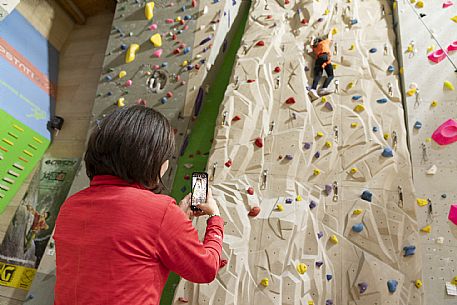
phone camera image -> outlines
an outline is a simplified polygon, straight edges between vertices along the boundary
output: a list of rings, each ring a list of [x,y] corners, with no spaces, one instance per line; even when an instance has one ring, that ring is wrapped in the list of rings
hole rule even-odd
[[[205,203],[207,199],[207,195],[208,175],[205,173],[193,173],[192,178],[192,205],[197,205],[201,203]]]

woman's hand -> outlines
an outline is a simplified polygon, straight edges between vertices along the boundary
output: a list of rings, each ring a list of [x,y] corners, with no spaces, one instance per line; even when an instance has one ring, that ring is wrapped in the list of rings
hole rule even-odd
[[[191,205],[191,193],[190,193],[184,197],[179,203],[179,205],[180,209],[184,212],[189,219],[191,219],[193,215],[193,212],[190,207]]]
[[[212,195],[212,192],[210,188],[208,191],[207,201],[206,203],[202,203],[197,206],[201,211],[198,211],[194,212],[195,217],[196,216],[207,215],[216,215],[220,216],[220,212],[217,204]]]

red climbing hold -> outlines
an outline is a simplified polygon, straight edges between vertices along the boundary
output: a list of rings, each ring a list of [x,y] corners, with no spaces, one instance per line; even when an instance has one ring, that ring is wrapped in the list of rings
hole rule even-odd
[[[170,91],[168,91],[166,95],[167,95],[168,99],[169,98],[173,97],[173,93]]]
[[[301,22],[302,24],[307,25],[309,22],[310,21],[306,19],[302,19]]]
[[[237,121],[241,120],[240,116],[237,115],[233,117],[232,120],[233,121]]]
[[[275,67],[274,71],[275,73],[279,73],[281,70],[282,69],[278,66],[276,67]]]
[[[253,195],[254,194],[254,190],[253,187],[249,187],[247,190],[247,192],[249,195]]]
[[[177,128],[173,128],[173,133],[176,134],[178,133],[178,129]]]
[[[255,145],[260,148],[263,147],[263,142],[262,138],[258,137],[260,138],[257,138],[255,141]]]
[[[225,166],[227,167],[231,167],[232,165],[232,160],[227,160],[229,161],[225,162]]]
[[[267,15],[266,19],[272,19],[274,17],[271,15]]]
[[[257,46],[264,46],[265,44],[265,42],[261,40],[257,42],[256,45]]]
[[[181,20],[179,21],[180,25],[184,25],[185,23],[185,21],[183,20]]]
[[[200,65],[199,64],[195,64],[195,69],[198,70],[200,69]]]
[[[196,7],[197,5],[197,1],[196,0],[192,0],[192,7]]]
[[[175,34],[172,35],[172,40],[175,40],[173,41],[177,40],[177,35]]]
[[[246,83],[252,83],[256,81],[252,79],[250,79],[246,81],[248,82]]]
[[[290,105],[291,104],[295,104],[295,102],[296,102],[294,97],[289,97],[286,101],[285,103]]]
[[[177,55],[181,53],[181,50],[178,48],[174,50],[173,53],[173,54]]]
[[[187,299],[183,297],[179,297],[178,300],[179,302],[184,303],[188,303],[189,302],[188,299]]]
[[[189,180],[190,178],[190,176],[189,175],[185,175],[184,178],[184,180]]]
[[[260,213],[260,208],[258,207],[255,207],[251,208],[248,214],[248,216],[255,217]]]
[[[285,0],[285,3],[286,5],[290,3],[290,1],[289,0]]]

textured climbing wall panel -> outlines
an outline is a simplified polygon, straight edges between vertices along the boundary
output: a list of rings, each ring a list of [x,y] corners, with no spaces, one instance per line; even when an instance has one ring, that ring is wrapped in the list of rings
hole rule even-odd
[[[430,199],[430,203],[422,207],[417,206],[418,224],[420,228],[431,225],[431,232],[421,232],[424,284],[427,304],[456,304],[457,296],[446,296],[445,282],[450,282],[457,273],[457,227],[447,219],[450,205],[457,202],[456,184],[457,172],[457,143],[441,146],[430,138],[434,131],[443,123],[451,118],[457,118],[457,109],[455,105],[457,98],[457,91],[446,88],[443,84],[448,80],[457,90],[457,76],[455,64],[457,64],[457,51],[448,51],[449,58],[437,56],[441,60],[438,64],[428,59],[428,55],[441,49],[447,50],[457,38],[455,34],[457,30],[457,23],[451,20],[457,13],[457,6],[451,1],[423,2],[423,8],[419,2],[399,1],[397,10],[401,46],[400,50],[403,58],[405,91],[408,120],[408,130],[411,149],[415,187],[419,198]],[[415,86],[418,90],[408,97],[407,91]],[[416,122],[422,124],[420,129],[415,128]]]
[[[208,166],[215,196],[222,207],[222,215],[226,221],[223,256],[229,260],[227,266],[221,269],[216,280],[207,286],[181,281],[175,296],[175,305],[186,299],[193,304],[423,304],[423,291],[413,285],[421,276],[421,255],[404,256],[404,247],[418,246],[419,241],[409,155],[397,74],[387,71],[390,64],[398,71],[394,55],[395,35],[393,31],[391,10],[387,1],[348,2],[344,1],[260,1],[252,1],[250,16],[233,74],[233,83],[229,85],[221,109]],[[304,54],[304,46],[312,35],[322,35],[330,31],[334,33],[333,61],[338,82],[337,93],[311,102],[306,94],[306,84],[311,82],[312,56]],[[385,148],[393,148],[393,157],[381,156]],[[389,292],[387,283],[397,283],[395,292]],[[203,230],[205,221],[197,220],[197,225]],[[255,190],[252,196],[246,190],[251,187]]]

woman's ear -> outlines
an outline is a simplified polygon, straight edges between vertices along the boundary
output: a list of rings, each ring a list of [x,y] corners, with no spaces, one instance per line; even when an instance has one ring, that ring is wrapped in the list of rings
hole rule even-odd
[[[169,164],[169,160],[167,160],[161,165],[160,176],[160,177],[164,177],[163,176],[166,172],[168,170]]]

